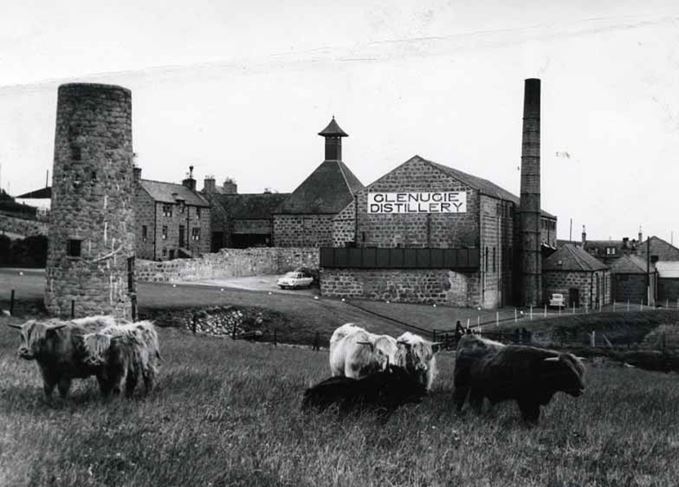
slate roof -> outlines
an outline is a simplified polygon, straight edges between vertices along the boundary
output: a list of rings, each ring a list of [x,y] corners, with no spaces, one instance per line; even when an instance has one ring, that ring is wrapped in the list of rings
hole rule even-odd
[[[141,179],[140,184],[146,191],[156,202],[169,203],[176,203],[176,199],[183,199],[186,205],[190,205],[202,207],[210,207],[209,202],[203,196],[181,184]],[[176,198],[172,195],[176,192]]]
[[[644,242],[638,244],[637,251],[640,256],[645,259],[648,244],[650,243],[650,252],[651,256],[658,256],[658,261],[679,261],[679,249],[666,241],[656,236],[652,236]]]
[[[339,126],[335,120],[334,115],[331,121],[325,129],[317,134],[325,137],[329,136],[342,137],[349,137]]]
[[[40,189],[29,192],[15,197],[21,199],[51,199],[52,191],[51,187],[46,187],[41,189]]]
[[[655,264],[660,278],[664,278],[679,279],[679,262],[675,261],[659,261]]]
[[[271,219],[274,212],[280,205],[291,193],[259,193],[257,194],[215,194],[213,197],[225,210],[233,219]]]
[[[482,178],[468,174],[462,171],[427,160],[417,155],[412,159],[417,158],[431,165],[442,172],[452,177],[477,190],[481,193],[492,197],[512,202],[518,207],[521,199],[508,191],[492,182]],[[541,214],[546,217],[556,219],[555,216],[541,209]]]
[[[586,252],[581,248],[571,244],[565,244],[543,261],[542,271],[569,271],[590,272],[607,269],[609,268],[600,261]]]
[[[350,203],[354,194],[365,187],[342,161],[330,161],[326,160],[313,171],[289,196],[280,206],[275,213],[284,214],[337,214]]]
[[[646,274],[646,261],[635,255],[623,255],[614,261],[610,266],[611,272],[615,274]],[[656,271],[651,263],[650,272]]]

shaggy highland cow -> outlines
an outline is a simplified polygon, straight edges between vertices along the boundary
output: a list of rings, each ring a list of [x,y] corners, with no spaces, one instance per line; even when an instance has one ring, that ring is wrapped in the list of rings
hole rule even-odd
[[[45,396],[50,399],[54,388],[58,387],[60,397],[67,397],[73,378],[86,378],[96,374],[97,370],[84,362],[81,352],[82,336],[92,331],[98,330],[115,323],[114,318],[110,316],[95,316],[71,321],[65,321],[53,319],[42,322],[32,320],[20,325],[8,325],[21,331],[21,343],[17,352],[19,357],[28,360],[35,360],[41,372]]]
[[[540,414],[540,406],[547,405],[555,393],[561,391],[575,397],[580,396],[584,390],[584,367],[580,360],[572,354],[526,346],[508,346],[478,337],[467,336],[458,344],[454,380],[455,387],[454,398],[459,411],[468,395],[471,406],[480,411],[484,398],[488,398],[491,404],[509,400],[516,400],[524,420],[534,423],[538,421]]]
[[[430,390],[437,372],[436,359],[435,355],[437,354],[440,348],[440,343],[428,341],[420,336],[409,332],[404,332],[396,341],[398,349],[396,354],[394,363],[408,371],[412,375],[428,390]]]
[[[152,323],[148,321],[110,326],[97,333],[86,334],[82,339],[83,345],[84,360],[88,365],[96,370],[101,392],[105,397],[112,393],[117,396],[124,388],[127,397],[132,395],[140,377],[144,382],[146,394],[154,387],[160,353],[157,334]]]
[[[369,332],[351,323],[338,327],[331,336],[330,345],[329,362],[332,375],[338,377],[342,376],[355,379],[363,378],[374,372],[385,370],[389,363],[394,363],[397,351],[396,339],[387,335],[377,335]]]
[[[387,416],[400,406],[409,403],[418,403],[426,394],[426,388],[403,368],[390,364],[385,370],[374,373],[360,379],[353,379],[345,377],[332,377],[306,390],[304,394],[302,410],[313,408],[324,410],[333,405],[337,406],[340,414],[356,411],[373,410]]]

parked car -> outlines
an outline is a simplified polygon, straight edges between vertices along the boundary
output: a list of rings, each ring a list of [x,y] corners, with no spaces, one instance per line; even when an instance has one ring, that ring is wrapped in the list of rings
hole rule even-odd
[[[310,275],[303,272],[296,271],[292,271],[287,273],[282,277],[278,279],[277,284],[281,289],[285,289],[304,288],[309,287],[313,282],[314,278]]]
[[[564,295],[560,293],[553,293],[550,298],[549,301],[549,306],[552,307],[566,307],[566,304]]]

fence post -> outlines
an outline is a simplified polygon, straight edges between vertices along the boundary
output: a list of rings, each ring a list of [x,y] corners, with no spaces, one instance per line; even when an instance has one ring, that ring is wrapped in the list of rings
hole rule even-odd
[[[514,322],[517,322],[517,310],[515,307],[514,312]]]
[[[320,338],[319,333],[320,332],[316,331],[314,339],[314,347],[313,349],[317,351],[320,350]],[[434,331],[434,336],[435,334],[435,329]]]
[[[595,347],[596,345],[596,332],[597,331],[593,330],[590,337],[590,343],[591,347]]]
[[[533,320],[533,305],[530,305],[530,313],[529,311],[530,320]]]
[[[477,327],[480,327],[480,315],[477,315]]]
[[[14,316],[14,311],[15,295],[15,291],[13,288],[11,291],[10,303],[10,307],[9,312],[10,310],[10,315]]]
[[[667,298],[666,301],[666,308],[669,308],[669,298]]]
[[[465,328],[470,329],[470,318],[467,318],[467,327]]]
[[[613,310],[615,313],[616,307],[616,302],[614,299],[613,304]]]
[[[75,301],[73,298],[71,301],[71,319],[75,318]]]
[[[546,319],[547,315],[547,306],[545,303],[544,308],[544,316]]]
[[[235,342],[236,338],[236,326],[234,323],[232,330],[232,338]]]
[[[643,309],[643,300],[641,300],[640,303],[640,311],[644,310]]]
[[[432,341],[434,342],[438,341],[436,340],[437,336],[436,329],[433,329],[432,332]],[[318,335],[318,332],[315,334]]]
[[[273,340],[274,346],[277,346],[277,329],[274,328],[274,335]]]
[[[573,303],[572,308],[572,314],[575,314],[575,303]]]
[[[630,309],[630,302],[628,298],[627,303],[627,309],[625,310],[629,311]]]
[[[499,311],[496,311],[496,327],[499,327]]]
[[[196,333],[197,324],[197,320],[195,315],[193,315],[192,318],[192,332],[194,336]],[[234,328],[235,330],[235,325]]]

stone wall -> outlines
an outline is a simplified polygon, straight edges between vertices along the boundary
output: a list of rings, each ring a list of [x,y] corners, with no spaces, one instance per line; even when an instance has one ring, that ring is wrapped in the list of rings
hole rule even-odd
[[[391,248],[398,246],[409,247],[453,248],[458,247],[479,247],[479,192],[437,169],[422,159],[413,158],[400,166],[359,192],[357,197],[358,203],[357,246]],[[446,191],[467,191],[467,213],[449,213],[427,214],[423,213],[403,214],[367,214],[367,200],[369,192],[408,192],[406,191],[421,192]]]
[[[154,240],[155,218],[155,203],[151,196],[145,191],[139,183],[135,183],[135,201],[134,199],[135,211],[136,257],[140,259],[147,259],[151,260],[156,258],[154,250],[155,238]],[[146,227],[146,235],[144,238],[143,227]]]
[[[112,314],[126,318],[131,318],[132,302],[130,292],[134,282],[133,272],[128,275],[128,263],[135,254],[134,190],[132,157],[131,94],[129,90],[115,86],[88,84],[68,84],[59,86],[57,108],[51,212],[48,239],[45,303],[48,312],[53,315],[68,316],[71,312],[71,302],[75,303],[75,315]]]
[[[579,303],[581,307],[594,308],[612,303],[611,296],[611,276],[610,271],[606,270],[591,272],[548,271],[543,273],[543,298],[547,303],[552,293],[559,293],[563,294],[570,307],[573,304],[569,302],[569,289],[574,288],[579,290]]]
[[[342,210],[333,220],[333,238],[332,247],[345,247],[348,242],[354,242],[356,238],[355,232],[356,230],[356,208],[355,201],[352,201],[349,205]]]
[[[48,224],[42,221],[13,217],[0,213],[0,234],[7,232],[25,236],[44,235],[48,235]]]
[[[163,262],[137,261],[136,266],[137,280],[155,282],[190,281],[209,279],[263,275],[275,275],[289,271],[301,266],[315,269],[319,267],[320,254],[318,248],[292,248],[262,247],[260,248],[238,249],[225,248],[215,253],[204,254],[201,258],[187,259],[178,259]]]
[[[330,247],[333,243],[333,219],[336,214],[298,215],[276,214],[273,220],[273,239],[275,247]]]
[[[646,302],[647,298],[646,274],[623,274],[617,273],[612,275],[612,296],[615,301],[620,302],[627,302],[628,300],[632,303]]]
[[[462,307],[470,307],[481,306],[480,296],[478,292],[480,273],[460,273],[444,269],[409,269],[397,270],[377,269],[371,270],[322,268],[320,275],[321,291],[322,295],[330,297],[346,297],[399,302],[422,303],[436,303]]]

